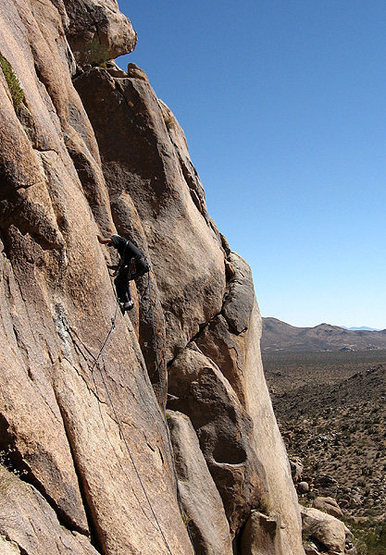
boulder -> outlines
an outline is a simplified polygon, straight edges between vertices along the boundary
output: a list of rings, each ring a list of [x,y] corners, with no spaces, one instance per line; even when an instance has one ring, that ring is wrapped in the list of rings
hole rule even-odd
[[[327,495],[333,497],[335,496],[338,488],[338,483],[336,479],[329,475],[318,475],[315,480],[315,487],[320,491],[326,496]]]
[[[116,57],[133,51],[136,45],[137,37],[128,18],[121,13],[115,0],[63,0],[69,22],[67,33],[68,40],[77,62],[82,65],[84,64],[101,63]]]
[[[281,546],[280,531],[280,518],[276,516],[268,516],[253,510],[244,528],[241,536],[240,551],[241,555],[269,555],[286,555]]]
[[[316,497],[313,501],[312,506],[317,509],[327,513],[337,518],[343,517],[343,513],[337,502],[334,498],[328,497]]]
[[[186,516],[187,522],[191,532],[196,553],[232,555],[232,543],[228,523],[221,498],[210,474],[207,465],[200,448],[198,438],[188,417],[181,413],[168,410],[167,416],[171,435],[180,495]]]
[[[319,555],[320,553],[317,548],[313,543],[309,544],[306,544],[304,547],[305,555]]]
[[[291,469],[291,473],[294,483],[297,483],[301,481],[301,479],[303,471],[303,465],[300,459],[298,458],[291,458],[289,462],[290,462]]]
[[[297,489],[300,494],[304,494],[309,492],[310,488],[308,483],[306,481],[302,481],[298,483],[297,488]]]
[[[327,552],[332,555],[345,553],[346,542],[348,543],[351,536],[351,533],[344,523],[332,516],[322,512],[314,508],[301,507],[301,511],[303,526],[303,533],[305,537],[315,541],[322,545]]]

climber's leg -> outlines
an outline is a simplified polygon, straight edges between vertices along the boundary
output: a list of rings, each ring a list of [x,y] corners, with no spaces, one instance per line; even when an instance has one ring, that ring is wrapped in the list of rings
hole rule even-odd
[[[115,285],[118,298],[121,307],[122,313],[133,308],[134,304],[131,298],[131,296],[128,273],[124,272],[120,272],[115,279]]]

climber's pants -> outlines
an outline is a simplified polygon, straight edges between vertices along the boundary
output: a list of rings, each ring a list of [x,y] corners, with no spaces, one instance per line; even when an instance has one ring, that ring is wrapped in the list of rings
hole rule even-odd
[[[131,295],[129,281],[129,276],[127,272],[120,272],[117,276],[114,281],[115,286],[117,295],[120,303],[125,303],[131,301]]]

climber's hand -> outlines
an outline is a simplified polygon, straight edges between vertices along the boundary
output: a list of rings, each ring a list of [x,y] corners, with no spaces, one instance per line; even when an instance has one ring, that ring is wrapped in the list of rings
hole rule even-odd
[[[97,238],[100,244],[111,244],[111,239],[109,238],[105,238],[99,235],[97,235]]]

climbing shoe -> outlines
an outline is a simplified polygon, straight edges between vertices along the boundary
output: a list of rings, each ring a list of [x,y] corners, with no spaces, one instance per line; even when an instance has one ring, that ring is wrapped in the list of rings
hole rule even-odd
[[[133,309],[134,305],[134,302],[131,300],[129,301],[125,303],[124,303],[123,307],[125,311],[129,311]]]

